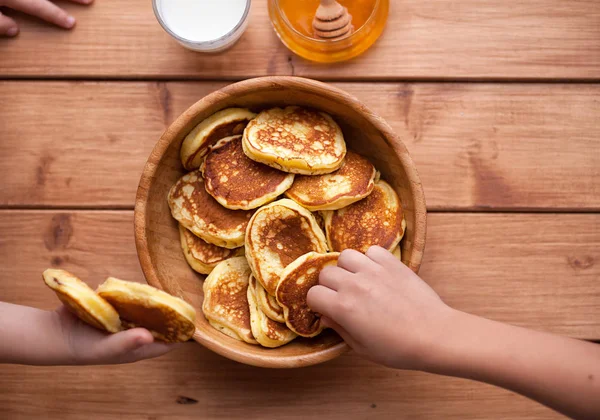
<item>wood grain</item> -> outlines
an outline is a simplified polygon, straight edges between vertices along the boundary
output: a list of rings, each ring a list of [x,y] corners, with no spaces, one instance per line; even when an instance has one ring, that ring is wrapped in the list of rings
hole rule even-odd
[[[74,419],[117,416],[125,419],[202,418],[296,418],[317,415],[328,418],[444,419],[485,418],[555,419],[560,417],[549,410],[512,393],[479,383],[412,372],[395,371],[374,365],[350,353],[323,365],[288,371],[259,369],[228,361],[192,342],[162,358],[126,366],[57,368],[0,366],[0,405],[6,418]],[[428,246],[421,275],[451,304],[458,308],[523,326],[580,337],[600,339],[600,296],[597,285],[600,268],[600,215],[466,214],[436,213],[429,215]],[[0,294],[1,300],[48,309],[55,308],[59,300],[42,284],[41,271],[51,265],[73,270],[94,287],[110,274],[137,281],[144,281],[136,257],[132,231],[133,211],[24,211],[2,210],[0,214]]]
[[[265,75],[295,75],[327,79],[439,79],[448,80],[521,79],[525,80],[558,79],[600,79],[600,11],[595,0],[533,0],[516,4],[500,0],[465,0],[449,3],[443,0],[425,2],[404,0],[392,2],[387,28],[373,48],[357,59],[337,65],[319,65],[296,57],[279,42],[268,20],[267,0],[253,0],[249,28],[240,41],[231,51],[215,56],[202,55],[183,49],[164,32],[155,19],[150,2],[146,0],[102,0],[88,8],[66,2],[60,4],[79,19],[74,32],[62,31],[23,15],[15,16],[22,27],[21,35],[15,40],[0,40],[0,76],[23,77],[65,77],[140,78],[167,79],[174,78],[237,79]]]
[[[420,275],[451,305],[459,309],[490,318],[531,328],[589,339],[600,339],[600,291],[597,286],[600,270],[600,214],[514,214],[433,213],[428,216],[427,248]],[[42,283],[41,274],[44,269],[53,266],[70,270],[95,287],[110,275],[128,280],[143,281],[134,245],[132,211],[75,211],[1,210],[0,218],[0,300],[50,309],[58,305],[58,300]]]
[[[294,370],[280,370],[262,369],[239,364],[223,358],[194,343],[189,343],[164,357],[131,365],[92,367],[46,367],[0,366],[0,404],[5,419],[27,418],[60,419],[118,418],[126,420],[171,419],[300,419],[304,418],[349,419],[441,419],[462,420],[466,418],[543,420],[563,418],[549,409],[507,391],[475,382],[406,371],[396,371],[372,364],[353,354],[348,354],[322,365]]]
[[[387,121],[408,147],[424,186],[429,210],[600,210],[600,154],[592,152],[599,147],[600,86],[583,84],[522,84],[340,83],[335,85],[357,97]],[[0,152],[3,157],[0,174],[3,184],[0,206],[132,207],[142,168],[163,130],[194,102],[225,84],[216,82],[174,83],[16,82],[0,82],[0,89],[9,101],[0,101]]]

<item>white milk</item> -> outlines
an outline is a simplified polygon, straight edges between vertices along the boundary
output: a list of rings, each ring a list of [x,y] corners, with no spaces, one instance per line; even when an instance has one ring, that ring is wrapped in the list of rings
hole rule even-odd
[[[209,43],[227,35],[245,18],[247,3],[251,0],[155,0],[155,11],[159,13],[163,23],[176,37],[183,38],[179,41],[188,41],[194,44]],[[226,45],[220,45],[220,47],[229,47],[229,41],[235,42],[242,33],[231,34],[232,40],[224,40]]]

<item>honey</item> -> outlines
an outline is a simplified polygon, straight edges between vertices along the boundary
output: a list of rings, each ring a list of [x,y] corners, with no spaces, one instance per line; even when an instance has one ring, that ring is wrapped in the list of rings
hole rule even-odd
[[[312,21],[316,11],[320,4],[320,0],[278,0],[279,7],[290,24],[300,33],[308,37],[313,37]],[[336,0],[343,6],[347,8],[349,13],[352,17],[352,24],[356,30],[363,26],[371,15],[375,8],[377,0]]]
[[[377,39],[381,34],[385,26],[389,10],[389,0],[336,0],[343,6],[347,8],[349,13],[352,17],[353,33],[341,39],[331,40],[318,39],[314,36],[312,22],[320,2],[319,0],[269,0],[269,12],[272,23],[277,34],[283,43],[292,51],[301,56],[310,60],[322,62],[333,62],[346,60],[355,57],[368,49]]]

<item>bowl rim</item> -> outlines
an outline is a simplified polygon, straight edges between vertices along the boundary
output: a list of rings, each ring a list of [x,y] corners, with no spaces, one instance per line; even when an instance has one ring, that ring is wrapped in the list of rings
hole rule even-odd
[[[295,76],[268,76],[248,79],[228,85],[205,96],[192,105],[171,123],[157,142],[144,166],[137,191],[134,212],[134,232],[136,248],[143,274],[149,284],[162,290],[163,286],[153,266],[149,251],[146,230],[146,212],[148,204],[149,189],[158,169],[158,164],[181,129],[202,110],[215,104],[222,100],[224,96],[230,96],[254,90],[285,88],[295,88],[322,96],[326,96],[351,108],[363,116],[381,133],[384,140],[394,151],[406,171],[414,204],[415,221],[413,247],[413,255],[410,268],[417,273],[421,264],[425,245],[426,225],[426,207],[424,193],[418,173],[405,145],[387,123],[363,104],[359,99],[341,89],[322,82]],[[200,330],[196,329],[193,339],[214,352],[235,361],[254,366],[276,368],[305,367],[334,359],[351,348],[343,341],[328,348],[305,355],[278,356],[251,354],[227,346],[217,340],[203,334]],[[182,290],[179,295],[184,295]]]

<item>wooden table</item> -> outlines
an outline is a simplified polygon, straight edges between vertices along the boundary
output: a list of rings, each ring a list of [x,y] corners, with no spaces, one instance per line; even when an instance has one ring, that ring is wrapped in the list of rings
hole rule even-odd
[[[449,304],[466,311],[519,325],[590,340],[600,340],[600,28],[600,9],[596,0],[529,0],[394,1],[386,32],[371,50],[352,62],[325,66],[308,62],[291,54],[279,43],[268,22],[265,0],[254,0],[249,29],[235,48],[220,56],[205,56],[181,49],[156,23],[148,0],[99,0],[90,8],[60,3],[78,17],[78,27],[70,34],[18,14],[23,30],[16,40],[0,40],[0,300],[52,309],[58,300],[41,284],[40,273],[50,265],[71,270],[95,285],[110,274],[143,282],[133,242],[133,203],[141,168],[160,134],[177,115],[202,96],[234,80],[263,75],[298,75],[329,81],[357,96],[391,124],[406,144],[417,165],[425,190],[429,211],[427,247],[421,274]],[[132,365],[84,368],[1,366],[0,371],[0,408],[2,418],[124,418],[128,419],[191,418],[289,418],[294,417],[422,419],[509,418],[544,419],[560,417],[550,410],[510,392],[474,382],[379,367],[350,353],[324,365],[291,371],[263,370],[231,362],[191,342],[165,357]]]

